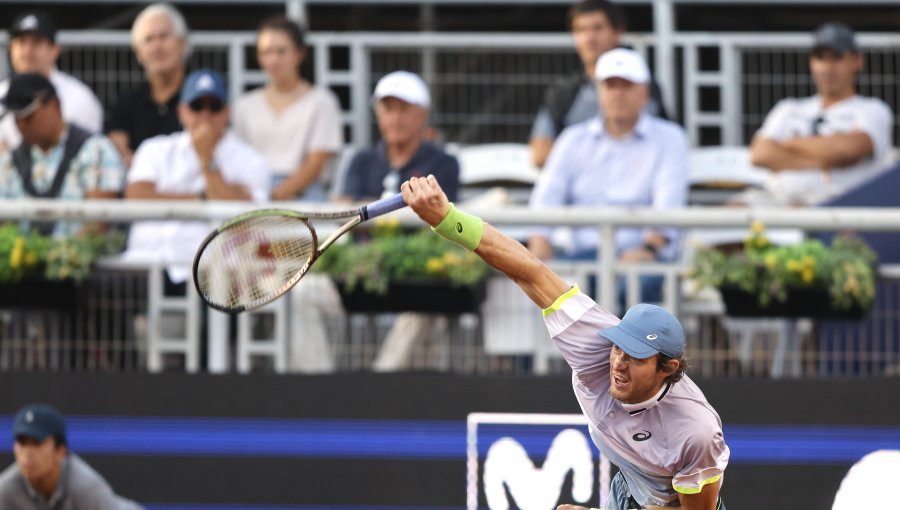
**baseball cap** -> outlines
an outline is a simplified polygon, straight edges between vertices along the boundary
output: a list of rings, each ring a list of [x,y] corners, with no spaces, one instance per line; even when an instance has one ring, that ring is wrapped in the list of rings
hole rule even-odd
[[[27,405],[20,409],[14,418],[13,437],[25,436],[40,441],[52,436],[66,437],[66,428],[64,419],[61,413],[50,405],[37,403]]]
[[[11,78],[6,95],[0,101],[6,109],[5,114],[11,112],[18,118],[24,118],[32,113],[44,102],[51,98],[56,96],[56,91],[50,80],[38,73],[25,73],[15,75]]]
[[[27,12],[18,16],[13,23],[9,31],[10,37],[12,39],[26,33],[35,33],[46,37],[51,43],[55,43],[57,28],[49,17],[45,13],[37,12]]]
[[[848,25],[840,22],[830,22],[824,24],[817,28],[814,34],[813,52],[819,49],[831,49],[840,56],[848,52],[858,53],[859,49],[856,42],[855,33]]]
[[[227,103],[228,99],[228,93],[224,78],[216,71],[208,69],[201,69],[191,73],[185,80],[182,90],[180,100],[183,103],[190,103],[199,98],[206,97],[213,97]]]
[[[641,55],[633,50],[625,48],[616,48],[605,53],[598,59],[594,77],[596,81],[603,81],[607,79],[615,77],[624,79],[637,84],[647,84],[650,80],[650,73],[646,63]]]
[[[608,339],[633,358],[642,359],[661,353],[670,357],[676,357],[682,353],[684,348],[684,334],[682,326],[676,317],[666,310],[658,306],[647,304],[639,304],[630,308],[617,326],[598,331],[598,335]]]
[[[418,75],[407,71],[395,71],[381,78],[377,84],[371,100],[376,102],[387,97],[394,97],[408,103],[425,108],[430,108],[430,96],[427,85]]]

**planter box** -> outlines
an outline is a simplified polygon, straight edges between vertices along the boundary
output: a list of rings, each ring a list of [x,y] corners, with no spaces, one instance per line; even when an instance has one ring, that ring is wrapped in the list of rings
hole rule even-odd
[[[447,282],[423,281],[405,281],[391,283],[386,294],[371,294],[358,287],[348,292],[342,282],[336,282],[345,309],[349,312],[387,313],[408,312],[445,313],[464,313],[477,312],[486,295],[486,285],[484,281],[474,286],[452,286]]]
[[[869,310],[858,307],[842,310],[834,309],[827,289],[816,288],[808,289],[796,289],[789,291],[786,302],[772,302],[766,308],[760,305],[757,297],[737,287],[726,286],[719,289],[725,306],[727,315],[734,317],[788,317],[797,318],[802,317],[826,319],[846,319],[861,320]]]
[[[87,292],[87,286],[85,282],[77,282],[70,280],[25,280],[13,283],[0,283],[0,308],[7,309],[72,309],[77,308],[85,304]]]

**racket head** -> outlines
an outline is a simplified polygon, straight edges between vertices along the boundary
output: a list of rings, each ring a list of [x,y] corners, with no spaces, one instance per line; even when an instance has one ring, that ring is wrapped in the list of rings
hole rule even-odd
[[[255,211],[238,216],[223,223],[202,242],[193,260],[193,281],[202,300],[211,307],[224,312],[236,313],[261,307],[288,292],[308,270],[319,255],[316,232],[305,215],[289,210],[272,209]]]

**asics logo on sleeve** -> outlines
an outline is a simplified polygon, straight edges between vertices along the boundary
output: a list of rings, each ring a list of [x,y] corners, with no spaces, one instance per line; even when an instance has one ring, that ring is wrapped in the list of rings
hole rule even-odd
[[[644,430],[644,431],[637,433],[632,436],[632,439],[639,442],[644,441],[649,439],[653,435],[648,431]]]

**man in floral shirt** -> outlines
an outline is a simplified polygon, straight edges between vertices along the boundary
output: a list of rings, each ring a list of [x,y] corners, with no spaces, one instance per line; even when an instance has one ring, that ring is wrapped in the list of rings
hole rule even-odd
[[[24,73],[12,78],[7,94],[0,101],[4,107],[3,115],[12,115],[23,138],[21,145],[0,155],[0,198],[10,199],[31,197],[36,198],[74,200],[118,197],[124,187],[125,170],[118,153],[110,141],[102,135],[91,134],[79,127],[64,121],[57,92],[48,79],[38,73]],[[72,235],[81,228],[81,224],[60,222],[55,225],[35,225],[44,232],[59,235]]]

